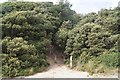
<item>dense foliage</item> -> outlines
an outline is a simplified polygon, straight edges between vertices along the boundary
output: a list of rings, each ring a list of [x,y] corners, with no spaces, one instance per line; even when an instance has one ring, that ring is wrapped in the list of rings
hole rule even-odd
[[[23,76],[35,73],[35,72],[42,71],[48,66],[48,62],[46,57],[49,52],[49,46],[55,44],[53,45],[58,45],[59,42],[54,41],[57,37],[57,39],[60,37],[61,39],[62,35],[58,37],[59,33],[59,28],[65,24],[67,25],[69,20],[71,27],[76,24],[79,20],[79,15],[76,14],[76,12],[70,9],[71,6],[72,5],[67,2],[65,2],[61,0],[59,3],[54,5],[52,2],[42,2],[38,3],[32,2],[7,2],[0,4],[0,8],[2,8],[1,14],[2,21],[2,25],[1,23],[2,29],[2,38],[1,42],[2,46],[2,51],[1,56],[5,56],[2,59],[3,65],[2,63],[3,77],[10,77]],[[67,23],[67,24],[65,23],[66,21]],[[58,34],[57,36],[55,35]]]
[[[73,57],[73,65],[75,66],[79,66],[81,63],[82,65],[81,61],[84,64],[88,62],[88,61],[94,57],[95,58],[99,58],[94,60],[97,61],[99,61],[105,65],[111,67],[119,67],[118,60],[119,60],[118,56],[120,52],[119,49],[120,31],[120,7],[113,9],[102,9],[102,10],[97,13],[99,14],[94,13],[90,13],[86,15],[84,15],[80,21],[72,30],[68,31],[68,34],[64,36],[67,36],[67,41],[65,38],[63,42],[66,41],[65,52],[64,52],[67,56],[67,61],[65,62],[69,63],[69,60],[71,54]],[[65,34],[65,32],[63,33],[62,31],[62,34]],[[67,28],[66,32],[68,30]],[[87,56],[82,56],[85,55]],[[104,54],[106,55],[103,55]],[[98,60],[99,59],[101,60]]]
[[[67,2],[64,2],[64,0],[59,0],[61,1],[57,4],[53,4],[52,2],[43,2],[39,3],[31,2],[7,2],[0,4],[0,8],[2,8],[1,14],[0,18],[2,18],[2,24],[0,24],[2,27],[3,32],[2,33],[2,38],[0,42],[2,46],[2,52],[0,55],[1,58],[2,56],[2,62],[3,62],[2,66],[3,74],[4,77],[10,77],[23,76],[31,74],[34,74],[35,72],[42,71],[49,65],[46,57],[49,52],[49,45],[53,45],[62,51],[65,55],[66,63],[68,63],[71,61],[69,59],[71,54],[73,57],[73,67],[81,67],[82,65],[82,70],[85,70],[90,71],[97,67],[99,67],[100,63],[105,65],[109,67],[119,67],[118,60],[118,56],[120,52],[120,8],[118,7],[114,9],[103,9],[97,13],[91,13],[84,15],[77,14],[75,11],[71,10],[71,4]],[[93,63],[95,64],[90,68],[90,64],[94,64]],[[85,68],[89,67],[89,69]],[[84,66],[86,65],[87,67]]]

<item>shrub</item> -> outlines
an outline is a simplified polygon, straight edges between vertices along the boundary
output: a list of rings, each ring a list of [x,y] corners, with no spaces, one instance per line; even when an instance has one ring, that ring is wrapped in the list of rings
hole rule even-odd
[[[22,61],[17,58],[15,54],[10,55],[8,54],[7,56],[2,59],[2,73],[3,77],[8,77],[8,78],[16,76],[19,76],[19,72],[21,68],[21,63]]]
[[[92,57],[84,51],[80,56],[78,60],[78,64],[84,64],[88,62]]]
[[[120,67],[119,59],[120,53],[119,53],[111,52],[113,53],[105,54],[107,53],[100,55],[102,56],[97,57],[99,58],[97,59],[106,65],[110,67]]]
[[[35,49],[34,45],[29,45],[27,41],[26,41],[21,37],[16,38],[18,37],[15,38],[11,40],[9,40],[9,42],[7,44],[7,53],[10,54],[12,54],[10,53],[20,55],[27,54],[29,53],[30,54],[35,54],[36,53],[36,49]]]
[[[46,53],[46,49],[45,48],[47,43],[46,42],[46,41],[41,42],[41,44],[39,44],[35,47],[34,45],[30,44],[22,38],[21,37],[17,38],[17,37],[12,39],[8,38],[3,39],[2,44],[4,46],[4,50],[6,50],[6,55],[5,53],[0,55],[1,58],[2,56],[2,63],[3,61],[2,67],[3,65],[2,69],[2,73],[4,77],[10,77],[23,76],[28,74],[28,75],[33,73],[37,71],[38,70],[34,69],[36,67],[40,67],[39,68],[41,72],[43,70],[42,66],[43,67],[49,66],[48,65],[45,55],[41,54],[44,53],[44,54]],[[41,51],[44,51],[42,52],[38,51],[38,49],[40,49],[40,46],[42,48]],[[28,72],[26,73],[21,73],[23,72]],[[30,69],[32,67],[34,68],[32,69]],[[43,49],[42,46],[44,47]],[[37,49],[36,48],[37,46]]]
[[[95,73],[109,73],[113,72],[115,68],[120,67],[120,63],[118,62],[119,58],[118,56],[120,56],[120,54],[118,53],[113,52],[108,54],[109,53],[105,53],[97,57],[93,56],[93,57],[89,55],[84,52],[85,53],[82,53],[78,60],[78,62],[76,68],[78,70],[82,71],[86,71],[90,73],[91,75]]]

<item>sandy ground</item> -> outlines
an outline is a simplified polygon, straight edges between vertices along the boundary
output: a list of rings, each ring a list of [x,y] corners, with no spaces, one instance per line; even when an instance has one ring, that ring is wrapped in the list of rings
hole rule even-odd
[[[82,72],[73,70],[69,68],[65,65],[64,66],[64,62],[63,59],[61,55],[62,54],[58,55],[49,54],[48,56],[48,60],[50,64],[50,65],[46,71],[41,73],[33,74],[35,75],[24,77],[27,78],[118,78],[118,75],[97,75],[99,74],[91,76],[86,72]],[[56,63],[55,60],[55,55],[56,57]]]
[[[75,71],[71,69],[70,69],[67,67],[63,65],[56,65],[58,64],[55,65],[49,70],[45,72],[34,74],[36,75],[29,76],[25,78],[118,78],[117,74],[116,76],[114,75],[107,75],[109,76],[105,75],[107,76],[101,75],[95,75],[91,76],[86,72]]]

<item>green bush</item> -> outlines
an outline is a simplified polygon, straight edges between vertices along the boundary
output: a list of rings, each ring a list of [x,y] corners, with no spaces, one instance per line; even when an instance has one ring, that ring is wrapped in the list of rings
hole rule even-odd
[[[78,64],[84,64],[88,62],[92,57],[84,51],[80,56],[78,60]]]
[[[120,53],[115,52],[117,53],[113,52],[108,54],[107,53],[103,54],[98,57],[98,60],[105,64],[106,65],[110,67],[120,67],[119,59]]]
[[[28,74],[28,75],[33,73],[37,71],[34,69],[35,67],[39,67],[40,71],[42,71],[44,66],[45,69],[47,65],[48,67],[48,65],[45,55],[46,51],[45,47],[48,45],[46,45],[48,41],[46,40],[42,42],[35,47],[33,44],[29,44],[27,41],[20,37],[15,37],[17,38],[9,39],[11,38],[6,38],[1,41],[4,48],[5,51],[6,49],[6,55],[5,53],[0,55],[1,58],[2,56],[2,63],[3,61],[2,67],[3,65],[2,69],[2,73],[4,77],[10,77],[23,76]],[[37,50],[41,48],[40,47],[44,49],[40,49],[42,50],[40,51],[44,51],[42,52],[39,51]],[[28,72],[25,74],[23,73],[22,75],[21,70],[24,72]],[[33,68],[33,70],[29,68],[34,67]],[[29,72],[28,68],[29,69],[31,70]],[[44,46],[44,48],[43,47],[41,46]],[[43,53],[45,54],[42,54]]]
[[[11,54],[11,55],[8,54],[7,56],[2,59],[2,73],[3,77],[6,77],[11,78],[9,77],[19,76],[19,72],[21,69],[21,65],[22,61],[17,58],[15,54]]]

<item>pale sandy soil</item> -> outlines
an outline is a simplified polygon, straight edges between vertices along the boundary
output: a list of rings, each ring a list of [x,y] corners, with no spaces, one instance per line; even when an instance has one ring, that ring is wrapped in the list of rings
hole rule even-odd
[[[95,75],[91,76],[86,72],[75,71],[71,69],[70,69],[64,65],[60,65],[56,64],[55,65],[48,70],[48,71],[40,73],[38,73],[34,75],[26,77],[27,78],[118,78],[117,74],[116,76],[114,75],[107,75],[109,76],[105,75],[107,76],[101,75]]]
[[[48,56],[48,60],[50,64],[50,65],[46,71],[41,73],[33,74],[35,75],[24,77],[27,78],[118,78],[118,77],[117,73],[116,75],[99,75],[101,74],[97,75],[99,74],[95,75],[95,74],[91,76],[90,76],[88,72],[82,72],[73,70],[69,68],[65,65],[64,64],[63,58],[62,57],[60,53],[56,55],[54,54],[53,56],[53,54],[49,54]],[[55,55],[56,57],[56,59],[57,63],[55,63]]]

